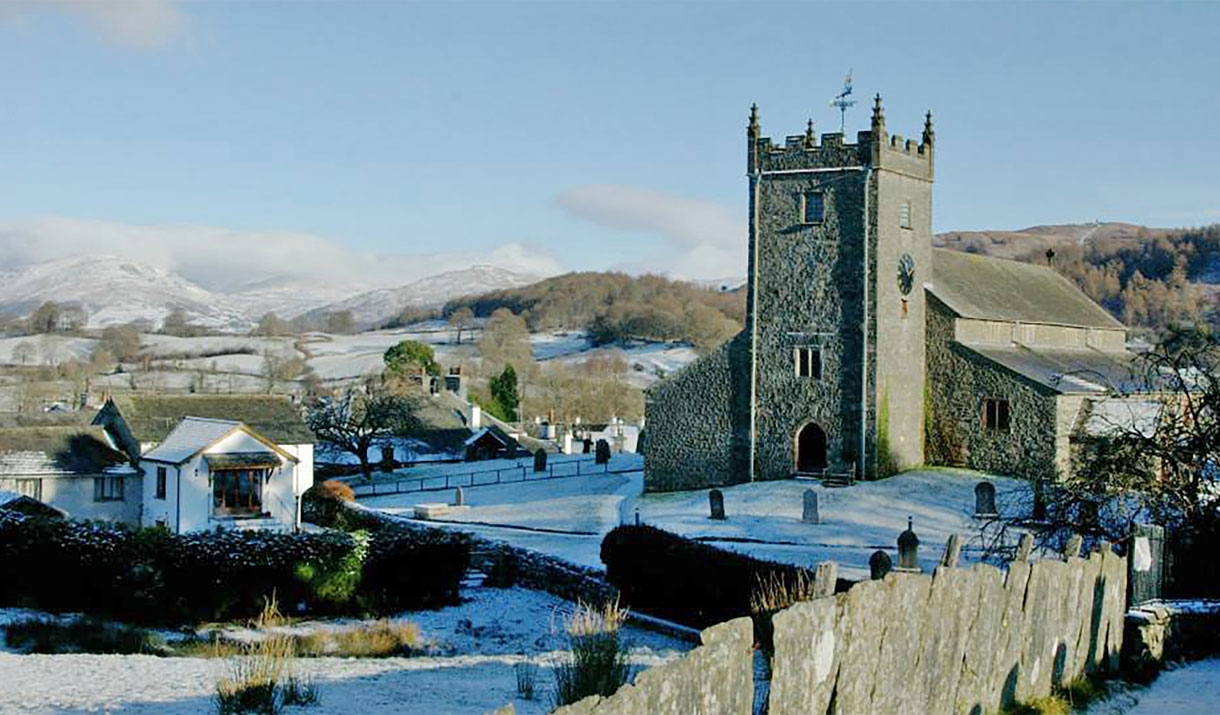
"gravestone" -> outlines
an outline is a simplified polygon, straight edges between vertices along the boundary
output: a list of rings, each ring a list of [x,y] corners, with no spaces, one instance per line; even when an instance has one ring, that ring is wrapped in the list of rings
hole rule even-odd
[[[993,517],[998,515],[995,503],[995,488],[993,484],[987,481],[982,481],[974,488],[975,496],[975,517]]]
[[[1033,508],[1032,517],[1034,521],[1039,522],[1045,521],[1047,517],[1047,503],[1045,491],[1045,487],[1041,480],[1035,480],[1033,490]]]
[[[899,557],[897,571],[917,573],[921,571],[918,554],[919,540],[913,529],[913,521],[909,516],[907,529],[899,535],[897,542]]]
[[[454,506],[464,506],[464,492],[461,486],[456,488],[455,495]]]
[[[1165,533],[1163,526],[1136,523],[1133,528],[1128,559],[1128,590],[1130,603],[1136,605],[1161,598],[1163,589],[1163,572]]]
[[[385,472],[393,471],[395,466],[394,451],[393,445],[383,445],[380,449],[381,453],[380,468]]]
[[[585,438],[583,441],[583,454],[588,454],[592,452],[593,446],[593,442],[591,438]]]
[[[958,566],[962,547],[962,540],[960,535],[956,534],[951,534],[947,540],[940,564],[945,567],[954,568]]]
[[[547,468],[548,455],[544,449],[540,448],[534,453],[534,472],[545,472]]]
[[[817,524],[821,523],[820,516],[817,492],[811,489],[804,490],[803,500],[802,523]]]
[[[606,464],[610,461],[611,453],[609,443],[604,439],[600,439],[596,442],[595,455],[595,464]]]
[[[888,553],[883,550],[877,550],[871,556],[869,560],[870,574],[872,580],[882,580],[892,570],[892,561]]]
[[[710,519],[717,520],[725,520],[726,518],[723,493],[718,489],[711,489],[709,493]]]

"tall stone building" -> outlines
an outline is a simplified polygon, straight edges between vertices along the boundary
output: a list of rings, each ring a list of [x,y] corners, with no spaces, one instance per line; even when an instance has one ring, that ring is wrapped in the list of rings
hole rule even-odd
[[[804,134],[787,137],[782,147],[761,136],[755,107],[747,131],[747,172],[749,187],[749,263],[746,326],[736,337],[648,391],[643,446],[647,490],[675,490],[826,473],[872,478],[924,463],[952,464],[1035,478],[1049,478],[1068,469],[1074,439],[1088,438],[1114,416],[1148,411],[1148,405],[1118,405],[1107,394],[1129,364],[1125,328],[1063,277],[1046,267],[932,248],[931,216],[935,137],[929,112],[919,142],[889,134],[879,96],[873,107],[871,127],[847,144],[840,133],[816,137],[811,123]]]
[[[926,299],[921,286],[931,261],[931,224],[934,134],[929,113],[919,142],[889,135],[879,96],[873,108],[871,129],[848,144],[840,133],[816,137],[812,126],[778,146],[760,134],[756,107],[752,110],[747,135],[747,171],[750,192],[748,306],[744,332],[649,392],[645,455],[649,489],[671,489],[790,477],[793,473],[849,472],[867,475],[923,461],[923,397]]]

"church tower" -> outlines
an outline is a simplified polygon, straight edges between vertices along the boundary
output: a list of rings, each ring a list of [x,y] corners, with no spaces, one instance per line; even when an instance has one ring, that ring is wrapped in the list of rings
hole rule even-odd
[[[816,135],[811,121],[803,135],[788,136],[781,147],[760,134],[757,107],[752,108],[747,134],[749,193],[749,267],[747,321],[743,336],[748,346],[748,423],[742,431],[750,480],[787,478],[795,472],[850,472],[866,479],[923,462],[923,416],[925,369],[925,282],[931,281],[931,226],[934,134],[929,112],[919,142],[888,134],[880,96],[876,97],[870,131],[858,133],[855,143],[846,143],[843,134]]]

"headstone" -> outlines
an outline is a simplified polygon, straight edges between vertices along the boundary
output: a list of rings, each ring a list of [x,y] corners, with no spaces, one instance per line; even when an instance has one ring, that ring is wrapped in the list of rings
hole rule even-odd
[[[383,445],[381,448],[381,457],[380,466],[383,471],[388,472],[393,471],[395,466],[394,453],[394,447],[391,445]]]
[[[588,454],[592,451],[593,443],[591,439],[586,437],[583,441],[583,453]]]
[[[819,510],[818,497],[817,492],[811,489],[804,490],[803,500],[802,523],[817,524],[821,523]]]
[[[1034,499],[1032,517],[1034,521],[1039,522],[1045,521],[1047,517],[1047,504],[1045,492],[1045,488],[1041,480],[1034,481],[1033,494]]]
[[[714,520],[725,520],[726,518],[723,493],[718,489],[713,489],[709,491],[710,518]]]
[[[547,464],[548,456],[546,452],[543,448],[539,448],[534,454],[534,472],[545,472],[547,468]]]
[[[458,486],[455,491],[455,495],[454,506],[464,506],[464,492],[462,487]]]
[[[885,550],[877,550],[871,556],[869,560],[870,574],[872,580],[882,580],[892,570],[892,562],[891,558]]]
[[[610,444],[604,439],[600,439],[596,441],[595,456],[595,464],[608,464],[611,456]]]
[[[907,529],[899,535],[897,542],[899,557],[897,569],[899,571],[916,573],[921,571],[918,554],[919,540],[913,529],[913,521],[909,516]]]
[[[995,500],[995,488],[993,484],[987,481],[981,481],[974,489],[976,502],[975,505],[975,517],[992,517],[997,516]]]
[[[1156,525],[1135,524],[1132,533],[1127,561],[1128,571],[1128,587],[1129,601],[1132,605],[1136,605],[1161,598],[1163,590],[1163,569],[1165,535],[1164,528]]]
[[[958,566],[962,547],[962,543],[961,536],[957,534],[951,534],[946,543],[944,552],[941,559],[940,565],[945,567],[954,568]]]

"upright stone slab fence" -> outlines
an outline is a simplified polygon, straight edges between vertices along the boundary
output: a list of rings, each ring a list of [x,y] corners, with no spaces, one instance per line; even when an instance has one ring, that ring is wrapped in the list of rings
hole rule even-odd
[[[894,572],[879,581],[861,582],[842,595],[800,603],[774,616],[774,655],[768,715],[819,715],[827,712],[833,698],[837,713],[875,712],[982,715],[1017,701],[1026,701],[1049,695],[1053,689],[1089,672],[1117,669],[1122,640],[1126,585],[1126,560],[1106,548],[1085,558],[1012,562],[1006,572],[982,563],[968,568],[938,567],[933,575]]]
[[[826,715],[834,702],[834,713],[910,713],[914,715],[984,715],[1016,702],[1036,699],[1086,673],[1118,669],[1126,607],[1127,563],[1106,544],[1083,559],[1075,542],[1062,558],[1028,562],[1028,539],[1006,571],[982,563],[965,568],[942,564],[931,574],[892,571],[880,579],[859,582],[846,592],[799,603],[773,616],[774,649],[768,698],[768,715]],[[742,715],[751,713],[753,632],[750,620],[743,617],[703,631],[703,646],[678,659],[646,671],[611,697],[587,699],[556,711],[554,715]]]
[[[552,715],[751,715],[753,703],[753,626],[750,618],[739,618],[710,627],[702,632],[702,645],[682,657],[640,673],[633,684],[624,686],[607,699],[594,696],[554,711]]]

